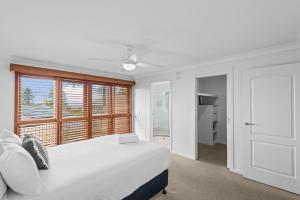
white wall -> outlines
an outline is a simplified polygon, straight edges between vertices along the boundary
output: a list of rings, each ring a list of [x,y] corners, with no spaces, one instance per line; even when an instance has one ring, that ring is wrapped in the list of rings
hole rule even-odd
[[[237,57],[224,62],[210,65],[199,64],[199,66],[195,65],[193,68],[180,71],[180,79],[176,80],[175,72],[170,72],[162,73],[148,77],[136,78],[135,101],[134,109],[139,114],[135,116],[135,132],[143,138],[149,140],[150,136],[150,83],[158,81],[171,81],[172,105],[172,150],[174,152],[193,159],[195,158],[195,144],[196,138],[195,134],[196,130],[195,123],[196,117],[195,110],[196,100],[195,96],[196,86],[196,76],[202,73],[205,73],[219,69],[233,69],[234,87],[234,128],[234,136],[233,140],[234,154],[232,170],[241,172],[243,167],[243,154],[244,150],[243,139],[244,134],[241,130],[244,120],[241,106],[242,100],[242,83],[243,71],[249,68],[282,64],[296,62],[300,62],[300,50],[299,46],[288,48],[276,48],[267,51],[250,53],[246,56]]]
[[[0,131],[4,128],[11,129],[9,130],[14,130],[14,101],[15,103],[14,96],[14,88],[15,84],[14,73],[9,72],[9,60],[3,58],[2,60],[0,57]]]
[[[215,77],[205,78],[200,78],[200,80],[198,80],[198,92],[209,93],[217,95],[218,97],[215,104],[217,105],[217,118],[218,116],[217,128],[218,132],[216,140],[217,143],[226,144],[227,142],[227,113],[226,108],[227,104],[226,91],[227,90],[226,83],[226,76],[219,76]]]
[[[15,89],[15,79],[14,72],[10,72],[10,61],[8,58],[4,58],[0,57],[0,132],[4,128],[11,129],[9,130],[14,130],[14,117]],[[43,64],[48,68],[57,69],[75,72],[82,73],[97,75],[102,76],[106,76],[116,78],[131,79],[130,77],[107,73],[103,73],[99,71],[86,70],[82,68],[74,68],[66,66],[51,66],[47,64]],[[31,65],[36,66],[40,65],[42,63],[36,64],[27,62],[16,62],[15,63]]]
[[[136,80],[135,93],[134,98],[135,122],[134,127],[135,133],[139,135],[143,139],[150,141],[151,128],[150,107],[150,101],[151,83],[155,82],[164,81],[171,81],[171,90],[172,114],[171,118],[172,130],[171,136],[173,153],[174,152],[193,159],[194,152],[195,140],[191,140],[195,135],[195,116],[191,115],[191,111],[194,111],[195,103],[195,93],[190,91],[195,91],[195,82],[194,73],[190,71],[184,71],[179,75],[181,76],[180,80],[176,80],[175,73],[165,73],[158,76],[148,77]]]

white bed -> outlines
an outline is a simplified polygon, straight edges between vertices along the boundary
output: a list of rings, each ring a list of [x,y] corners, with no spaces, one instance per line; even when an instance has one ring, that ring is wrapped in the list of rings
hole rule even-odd
[[[156,144],[152,144],[141,141],[139,143],[123,144],[118,144],[116,135],[110,135],[89,140],[72,143],[49,148],[51,166],[50,170],[40,171],[41,180],[43,186],[43,190],[41,194],[36,196],[23,196],[10,191],[8,193],[8,200],[65,200],[69,199],[76,200],[120,200],[129,195],[141,186],[149,181],[153,178],[169,168],[170,162],[170,151],[166,148]]]

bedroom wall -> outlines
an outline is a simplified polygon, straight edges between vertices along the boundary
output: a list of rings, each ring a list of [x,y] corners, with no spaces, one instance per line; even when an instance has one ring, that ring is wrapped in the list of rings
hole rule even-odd
[[[9,60],[5,58],[0,58],[0,131],[4,128],[6,128],[12,130],[14,129],[14,87],[15,83],[14,74],[9,71]]]
[[[14,77],[14,73],[9,71],[10,65],[10,59],[4,57],[0,57],[0,131],[4,128],[12,130],[14,129],[14,103],[15,97],[14,92],[15,90],[14,85],[15,81]],[[34,63],[29,61],[23,60],[15,60],[14,63],[21,64],[36,66],[43,66],[47,68],[64,70],[69,71],[97,75],[102,76],[106,76],[116,78],[120,78],[125,79],[132,80],[132,77],[115,74],[108,73],[97,71],[87,70],[83,68],[75,68],[66,66],[58,65],[55,66],[50,64],[44,63]]]
[[[136,77],[135,98],[135,103],[134,108],[138,113],[135,117],[135,132],[139,134],[142,138],[149,140],[150,134],[150,83],[158,81],[171,81],[172,105],[172,151],[176,153],[195,160],[195,109],[196,97],[195,99],[196,83],[195,79],[197,75],[220,69],[226,69],[233,70],[234,77],[234,94],[232,98],[234,99],[234,135],[233,142],[234,154],[232,170],[242,174],[244,153],[243,146],[243,133],[241,127],[243,126],[242,99],[242,82],[243,72],[247,69],[257,67],[282,64],[296,62],[300,62],[300,45],[286,46],[278,47],[252,52],[220,61],[215,61],[216,64],[203,64],[195,65],[191,68],[181,69],[183,70],[173,71],[157,74],[152,76]]]

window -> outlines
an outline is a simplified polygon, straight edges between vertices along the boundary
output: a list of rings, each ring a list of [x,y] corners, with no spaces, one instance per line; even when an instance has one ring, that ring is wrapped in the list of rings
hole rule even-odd
[[[112,124],[112,86],[108,85],[92,84],[92,137],[94,137],[111,134],[113,133]]]
[[[106,85],[92,84],[92,107],[93,111],[92,118],[93,123],[92,130],[93,137],[110,134],[118,133],[118,134],[130,132],[131,128],[131,95],[131,91],[130,87],[126,86],[119,86],[113,85],[115,86]]]
[[[87,100],[87,83],[78,82],[70,81],[62,81],[61,98],[61,119],[62,123],[61,136],[61,143],[67,143],[87,139],[89,138],[88,133],[88,123]]]
[[[62,72],[51,74],[51,70],[46,73],[42,73],[44,69],[37,68],[35,73],[26,73],[29,69],[23,70],[17,69],[16,70],[16,103],[15,126],[16,132],[20,135],[29,134],[33,134],[40,138],[46,146],[52,146],[111,134],[120,133],[128,133],[132,131],[132,113],[131,98],[132,82],[127,82],[119,84],[115,81],[109,78],[105,79],[97,77],[97,79],[93,76],[88,76],[77,78],[73,73],[71,78]]]
[[[18,76],[19,89],[17,97],[18,97],[17,102],[19,102],[19,108],[17,112],[17,125],[18,123],[17,132],[21,135],[31,133],[41,138],[44,144],[50,146],[54,146],[57,142],[57,130],[56,109],[55,107],[56,101],[55,97],[56,91],[55,89],[56,81],[52,79],[35,78],[27,76]]]
[[[130,122],[131,114],[130,116],[129,112],[131,109],[129,96],[131,95],[128,87],[121,86],[117,86],[113,88],[113,114],[114,112],[113,125],[114,129],[113,132],[116,133],[126,133],[130,132]]]

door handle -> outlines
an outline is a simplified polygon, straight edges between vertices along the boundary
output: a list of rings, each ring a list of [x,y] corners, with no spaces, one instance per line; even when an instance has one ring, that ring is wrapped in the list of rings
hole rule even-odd
[[[256,125],[256,124],[248,122],[245,122],[245,126],[252,126]]]

